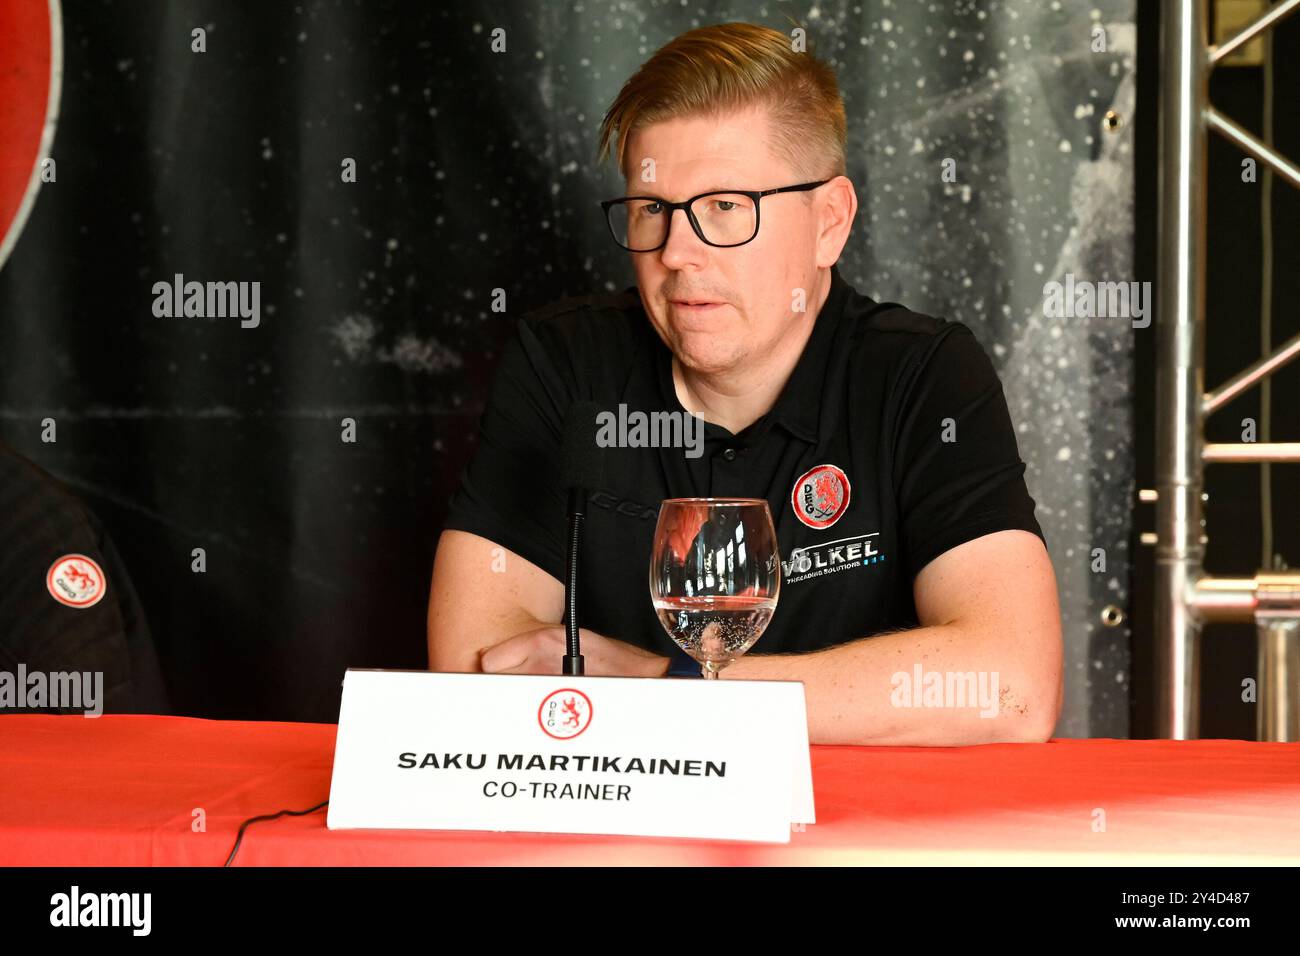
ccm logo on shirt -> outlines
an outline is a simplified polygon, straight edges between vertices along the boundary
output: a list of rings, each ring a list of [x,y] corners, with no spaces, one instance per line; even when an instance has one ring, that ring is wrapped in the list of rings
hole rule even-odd
[[[638,502],[628,499],[620,499],[606,492],[596,491],[589,496],[589,503],[607,510],[612,510],[619,514],[631,517],[638,517],[644,520],[656,519],[658,514],[657,510]]]
[[[843,470],[831,464],[821,464],[809,470],[797,479],[792,490],[791,502],[795,513],[801,522],[807,526],[819,530],[828,528],[835,524],[848,508],[850,497],[850,484]]]

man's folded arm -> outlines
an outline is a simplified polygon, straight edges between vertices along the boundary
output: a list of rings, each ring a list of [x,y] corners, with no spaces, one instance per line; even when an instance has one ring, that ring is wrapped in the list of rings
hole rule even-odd
[[[445,530],[439,539],[433,571],[427,619],[429,670],[445,672],[480,672],[480,653],[519,633],[560,622],[563,614],[564,589],[561,583],[529,561],[483,537],[463,531]]]
[[[428,615],[429,668],[436,671],[559,675],[566,648],[566,633],[562,623],[564,592],[562,582],[535,564],[485,537],[449,528],[442,533],[435,562]],[[662,677],[667,669],[667,658],[618,639],[582,627],[581,646],[586,676]]]
[[[985,535],[952,548],[927,564],[913,581],[920,628],[872,636],[812,653],[788,655],[748,654],[721,672],[722,679],[799,680],[806,686],[810,741],[815,744],[954,746],[1002,742],[1041,742],[1051,737],[1063,700],[1061,627],[1055,576],[1042,540],[1027,531],[1009,530]],[[557,623],[563,614],[563,585],[540,568],[489,540],[470,533],[448,530],[442,534],[435,561],[428,618],[429,667],[434,671],[479,672],[481,654],[513,636]],[[926,681],[939,680],[937,700]]]
[[[785,679],[805,682],[810,739],[815,744],[954,746],[1003,742],[1043,742],[1051,736],[1063,704],[1063,652],[1056,582],[1049,556],[1039,536],[1017,529],[988,534],[956,546],[928,563],[913,581],[919,628],[876,635],[811,653],[794,655],[749,654],[721,672],[722,679]],[[924,683],[932,673],[942,682],[937,705]],[[919,665],[923,685],[914,686]]]

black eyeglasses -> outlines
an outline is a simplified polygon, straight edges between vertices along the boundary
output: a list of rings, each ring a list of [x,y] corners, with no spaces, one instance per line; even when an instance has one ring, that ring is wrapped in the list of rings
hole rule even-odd
[[[622,248],[631,252],[652,252],[666,245],[673,213],[678,209],[684,210],[694,232],[705,243],[716,247],[729,248],[746,244],[756,237],[760,223],[759,206],[762,197],[780,193],[810,191],[831,180],[818,181],[760,191],[732,190],[706,192],[675,204],[654,196],[633,196],[601,201],[611,235]],[[708,200],[701,207],[695,205],[702,200]]]

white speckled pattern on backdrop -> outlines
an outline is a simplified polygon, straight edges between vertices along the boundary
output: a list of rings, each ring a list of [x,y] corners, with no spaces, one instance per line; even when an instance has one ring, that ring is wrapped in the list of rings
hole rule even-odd
[[[1127,736],[1128,629],[1100,625],[1106,604],[1126,607],[1132,470],[1131,331],[1124,320],[1044,319],[1043,283],[1060,278],[1131,279],[1134,48],[1133,0],[777,3],[662,0],[433,4],[348,0],[225,6],[173,0],[164,5],[78,4],[64,9],[66,67],[55,156],[59,181],[42,189],[0,282],[0,435],[80,493],[106,520],[137,582],[179,711],[200,716],[333,721],[345,666],[419,667],[432,542],[472,441],[495,354],[518,314],[562,295],[626,287],[631,267],[608,237],[596,203],[622,187],[611,166],[594,164],[600,118],[624,81],[658,46],[695,25],[744,19],[788,30],[787,15],[806,25],[812,48],[837,69],[849,116],[849,170],[862,203],[841,271],[862,292],[968,323],[998,365],[1061,588],[1067,647],[1067,697],[1057,736]],[[256,329],[218,318],[158,318],[149,310],[153,282],[186,279],[261,282],[262,321]],[[208,548],[208,572],[196,581],[187,557],[194,546]],[[340,445],[340,418],[358,421],[359,444]],[[39,440],[44,417],[59,419],[59,444]],[[188,40],[194,27],[207,29],[207,53],[194,54]],[[340,158],[356,158],[357,182],[340,182]],[[508,31],[508,54],[490,51],[494,29]],[[957,161],[956,183],[939,179],[943,159]],[[491,311],[495,288],[510,294],[506,313]],[[1092,549],[1105,548],[1107,572],[1093,572]],[[1124,121],[1107,133],[1101,119],[1113,107]],[[1108,50],[1092,52],[1095,26],[1103,26]]]

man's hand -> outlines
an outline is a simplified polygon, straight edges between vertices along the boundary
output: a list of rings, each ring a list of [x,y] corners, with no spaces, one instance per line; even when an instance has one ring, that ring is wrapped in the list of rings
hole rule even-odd
[[[429,666],[432,671],[559,675],[566,648],[564,625],[558,624],[564,612],[564,588],[561,582],[522,557],[474,534],[451,530],[443,531],[436,554],[428,615]],[[581,648],[588,676],[660,677],[666,674],[669,659],[589,630],[581,629]]]
[[[481,653],[480,666],[484,673],[560,675],[562,659],[567,653],[565,627],[558,625],[535,628],[515,635]],[[580,627],[581,650],[584,660],[585,676],[663,677],[667,670],[668,658]]]

